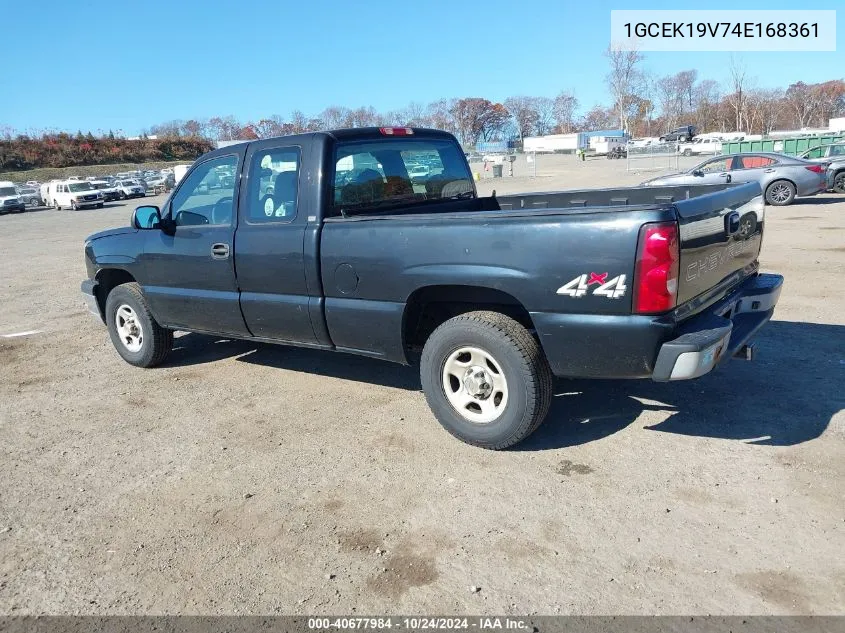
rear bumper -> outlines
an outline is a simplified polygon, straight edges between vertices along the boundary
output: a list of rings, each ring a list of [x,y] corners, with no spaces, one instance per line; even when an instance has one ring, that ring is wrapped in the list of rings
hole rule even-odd
[[[691,379],[699,377],[713,370],[720,361],[737,353],[772,316],[782,288],[783,277],[779,275],[762,274],[743,284],[740,292],[731,296],[727,302],[720,303],[717,309],[695,317],[681,327],[680,336],[662,344],[655,363],[652,379],[660,382]]]
[[[634,315],[595,315],[535,312],[530,315],[550,367],[556,376],[571,378],[614,378],[618,379],[647,378],[663,381],[697,377],[711,370],[725,357],[742,348],[757,330],[770,319],[780,293],[783,278],[779,275],[757,275],[746,280],[704,311],[678,324],[671,314],[654,316]]]

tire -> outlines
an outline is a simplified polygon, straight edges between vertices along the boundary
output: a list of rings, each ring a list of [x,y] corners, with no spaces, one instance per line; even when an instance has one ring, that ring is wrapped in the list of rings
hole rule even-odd
[[[61,210],[61,206],[58,201],[55,201],[55,209],[60,211]]]
[[[97,210],[98,209],[102,209],[104,207],[104,203],[100,203],[96,205]]]
[[[784,180],[776,180],[766,188],[765,197],[767,204],[774,206],[786,206],[792,203],[796,194],[796,188],[791,182]]]
[[[112,343],[120,356],[131,365],[147,368],[161,364],[171,351],[173,344],[173,331],[160,326],[153,317],[138,284],[133,282],[116,286],[109,294],[106,300],[105,317]]]
[[[837,193],[845,193],[845,170],[835,175],[833,183],[833,190]]]
[[[119,199],[121,200],[125,200],[126,198],[126,194],[122,191],[120,191],[119,194]]]
[[[76,203],[72,201],[71,204],[71,209],[75,211],[79,209],[79,208],[76,204]]]
[[[692,150],[688,148],[684,150],[683,155],[688,157],[692,155]]]
[[[504,449],[520,442],[538,428],[546,416],[551,402],[553,385],[551,370],[537,341],[524,327],[511,318],[496,312],[476,311],[457,316],[441,324],[426,341],[421,358],[421,383],[429,406],[440,424],[451,434],[465,443],[492,450]],[[450,366],[463,376],[475,366],[480,372],[462,381],[448,371]],[[478,395],[472,396],[469,385],[476,391]]]

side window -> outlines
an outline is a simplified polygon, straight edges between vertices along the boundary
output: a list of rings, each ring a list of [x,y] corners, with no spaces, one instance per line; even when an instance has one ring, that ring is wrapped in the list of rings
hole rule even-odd
[[[806,154],[805,158],[810,159],[823,157],[823,147],[816,147],[811,150]]]
[[[746,169],[761,168],[773,165],[776,161],[772,158],[761,156],[743,156],[741,159],[740,169]]]
[[[246,219],[248,223],[288,222],[296,218],[298,202],[298,190],[300,167],[300,149],[296,147],[263,149],[254,153],[250,168],[247,213]]]
[[[705,164],[700,168],[703,173],[719,173],[727,171],[730,167],[733,157],[728,157],[711,161]]]
[[[171,203],[171,216],[177,226],[204,225],[226,225],[232,223],[234,204],[235,176],[238,160],[236,155],[221,157],[204,162],[190,173],[174,196]]]
[[[830,147],[829,156],[841,156],[845,155],[845,145],[831,145]]]

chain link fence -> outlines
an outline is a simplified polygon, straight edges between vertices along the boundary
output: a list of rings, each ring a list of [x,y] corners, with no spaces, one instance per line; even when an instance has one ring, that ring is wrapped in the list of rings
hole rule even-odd
[[[635,146],[629,143],[627,147],[627,161],[626,168],[628,172],[679,170],[679,157],[678,146],[674,143],[651,144],[644,146]]]

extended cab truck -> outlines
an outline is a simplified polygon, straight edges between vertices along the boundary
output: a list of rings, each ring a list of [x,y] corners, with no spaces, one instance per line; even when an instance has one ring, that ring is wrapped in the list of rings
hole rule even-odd
[[[146,368],[163,362],[171,349],[174,329],[347,352],[403,363],[419,360],[422,386],[433,413],[447,430],[466,442],[493,449],[510,446],[530,434],[546,416],[552,396],[552,377],[647,378],[662,381],[696,378],[737,352],[750,355],[749,338],[772,316],[783,278],[757,272],[764,220],[759,184],[638,188],[479,197],[463,152],[454,137],[444,132],[406,128],[374,128],[308,134],[253,141],[218,149],[198,159],[162,207],[138,206],[129,226],[91,235],[84,244],[88,278],[81,287],[90,309],[106,323],[115,348],[128,363]],[[433,175],[413,182],[408,167],[426,160]],[[215,171],[233,169],[233,182],[221,183]]]

